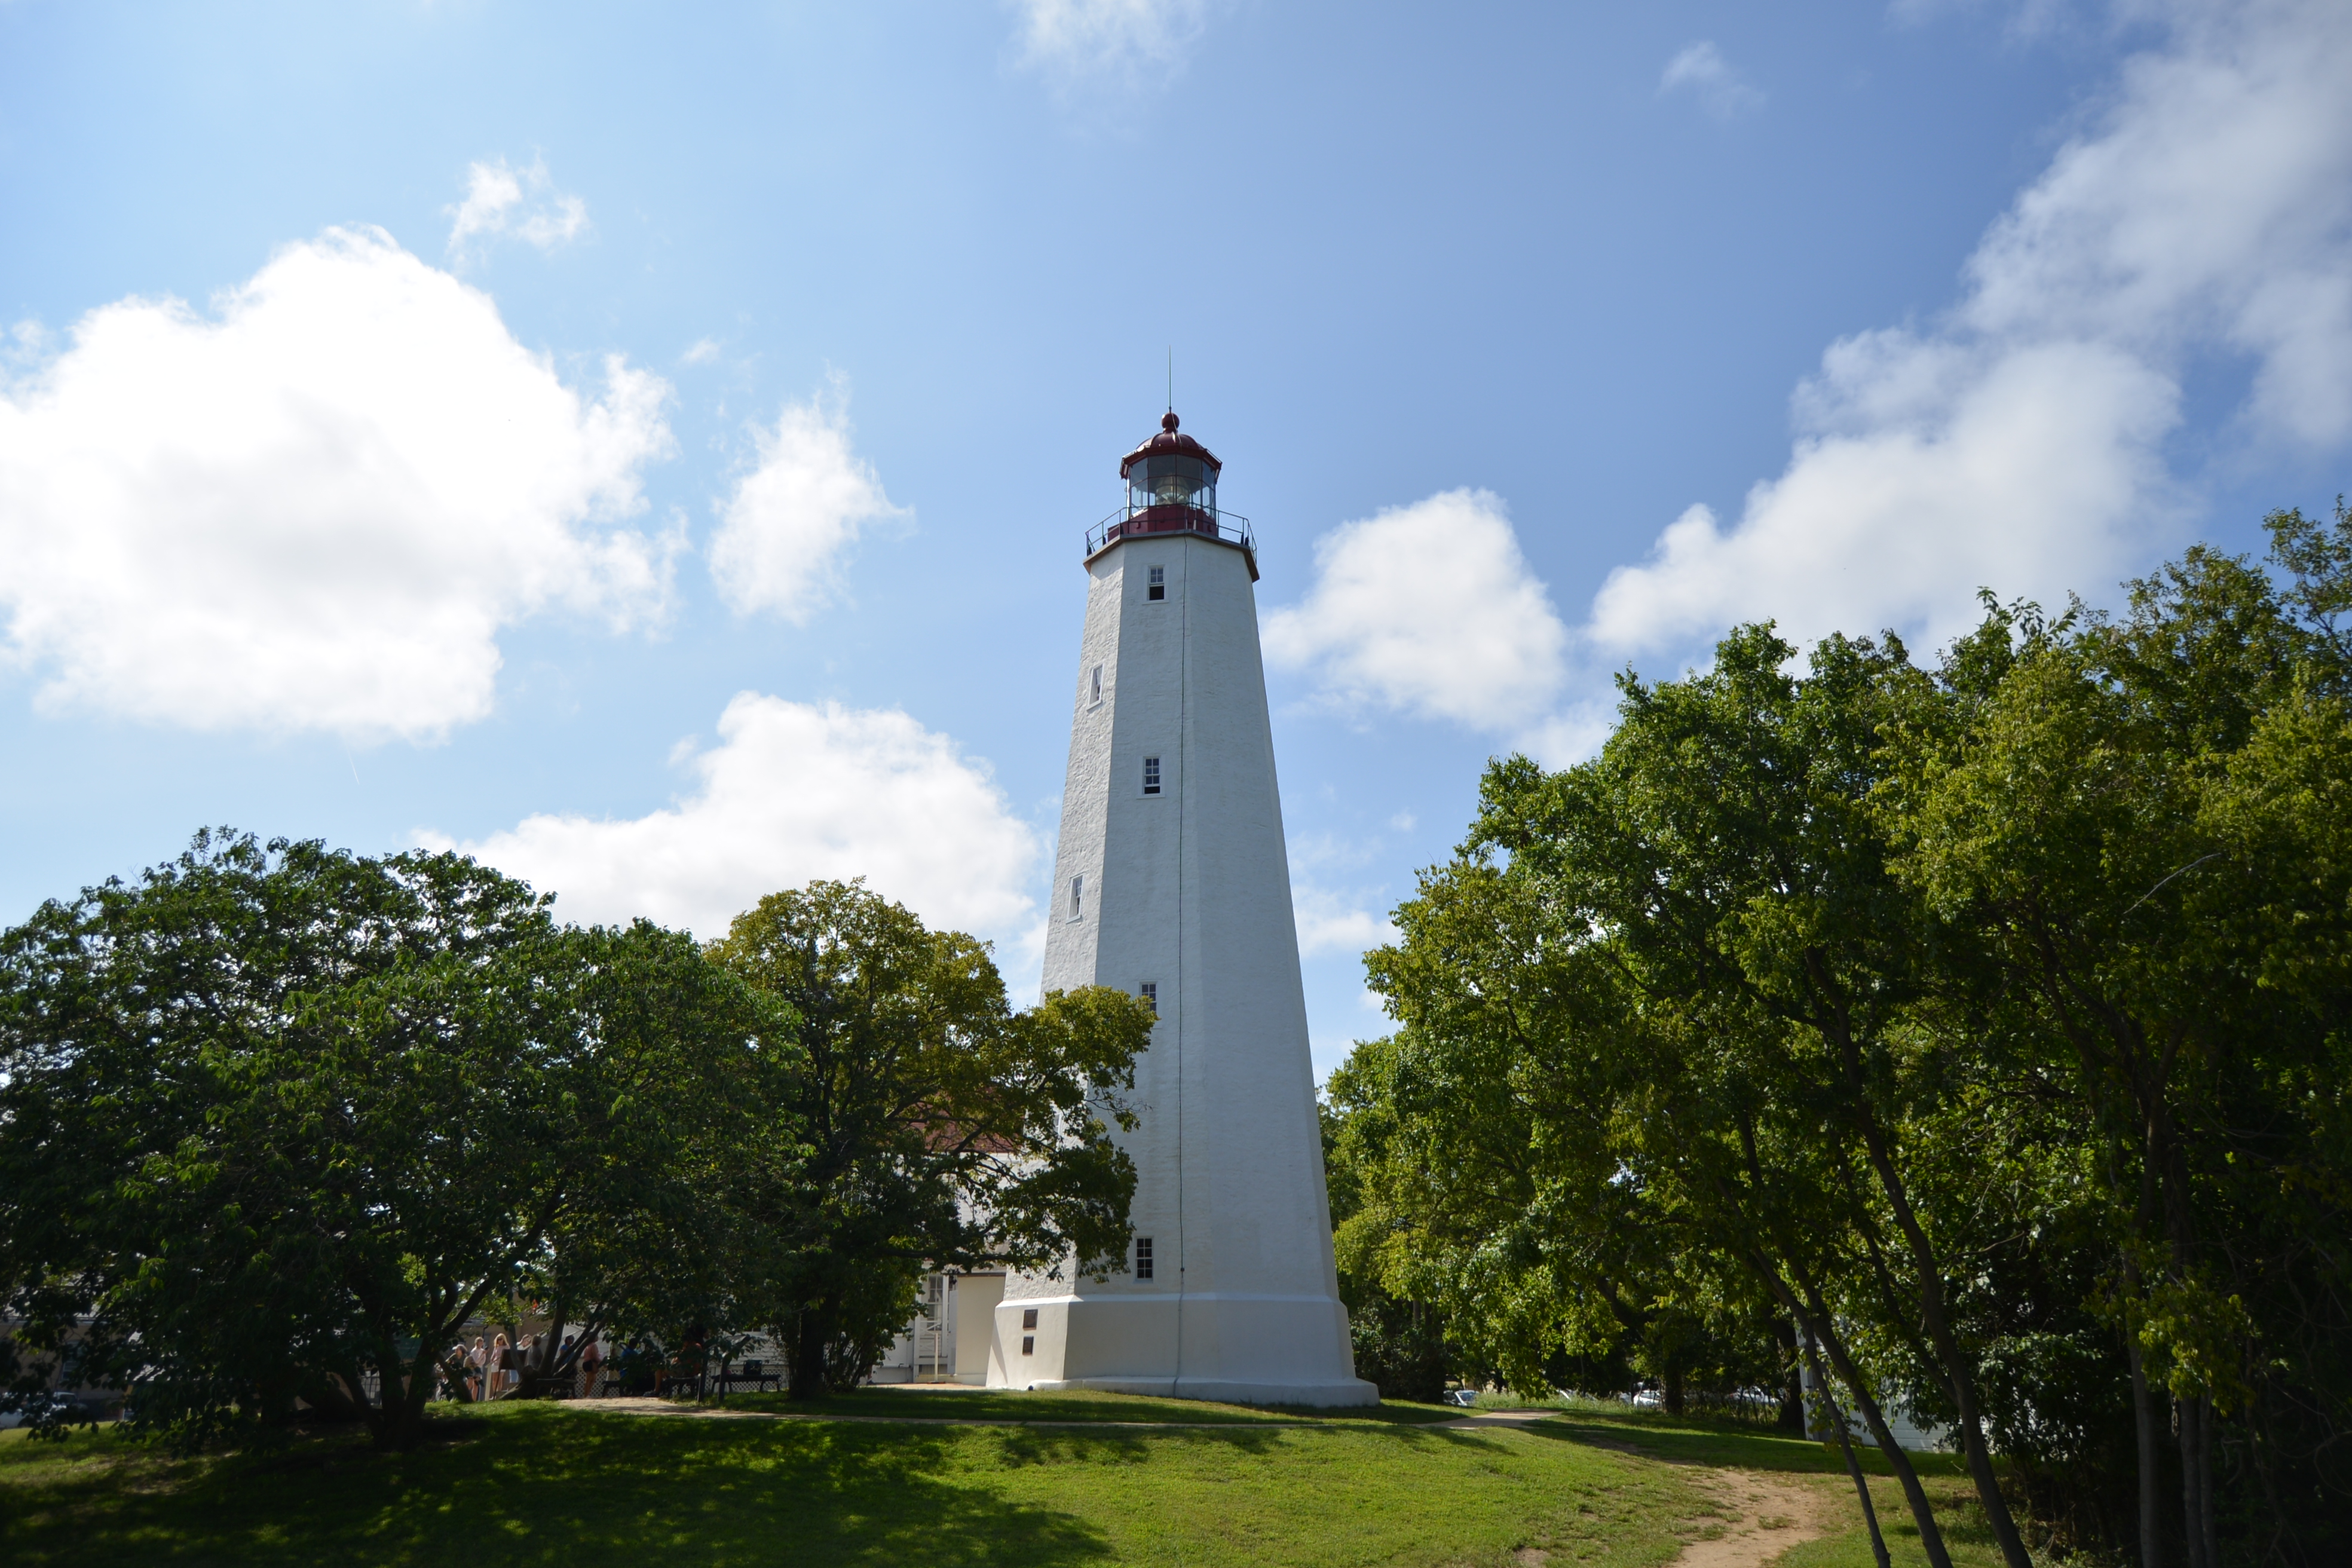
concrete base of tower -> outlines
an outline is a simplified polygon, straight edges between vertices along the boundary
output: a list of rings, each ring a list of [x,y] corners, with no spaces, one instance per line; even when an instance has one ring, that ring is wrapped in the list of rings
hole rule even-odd
[[[1046,1390],[1075,1388],[1257,1405],[1368,1405],[1379,1402],[1375,1386],[1354,1376],[1346,1308],[1331,1297],[1223,1292],[1185,1294],[1129,1289],[1096,1295],[1008,1296],[996,1310],[987,1380],[990,1386]]]

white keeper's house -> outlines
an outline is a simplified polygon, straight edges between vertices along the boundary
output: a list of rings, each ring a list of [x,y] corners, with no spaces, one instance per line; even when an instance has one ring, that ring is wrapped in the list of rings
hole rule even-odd
[[[1088,586],[1043,985],[1049,991],[1101,984],[1153,1000],[1160,1020],[1137,1070],[1138,1131],[1121,1137],[1139,1170],[1129,1271],[1102,1282],[1027,1276],[933,1276],[925,1311],[877,1370],[877,1381],[950,1380],[1033,1389],[1086,1388],[1265,1404],[1346,1405],[1375,1404],[1377,1389],[1354,1376],[1347,1316],[1338,1295],[1294,918],[1255,605],[1255,544],[1246,521],[1217,509],[1220,461],[1169,413],[1157,433],[1121,460],[1126,502],[1086,538]]]

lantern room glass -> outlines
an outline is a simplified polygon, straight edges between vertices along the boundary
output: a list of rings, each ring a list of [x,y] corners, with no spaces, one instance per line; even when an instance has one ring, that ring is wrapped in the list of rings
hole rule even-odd
[[[1135,460],[1128,468],[1130,512],[1156,507],[1184,506],[1215,513],[1216,468],[1196,458],[1178,455],[1154,455]]]

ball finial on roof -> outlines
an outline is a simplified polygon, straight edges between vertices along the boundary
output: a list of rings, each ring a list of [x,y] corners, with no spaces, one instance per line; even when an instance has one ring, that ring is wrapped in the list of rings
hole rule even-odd
[[[1209,465],[1213,470],[1221,467],[1218,458],[1192,437],[1180,433],[1178,416],[1171,411],[1162,416],[1160,430],[1126,456],[1120,466],[1121,476],[1125,479],[1135,463],[1147,458],[1179,457],[1196,458]]]

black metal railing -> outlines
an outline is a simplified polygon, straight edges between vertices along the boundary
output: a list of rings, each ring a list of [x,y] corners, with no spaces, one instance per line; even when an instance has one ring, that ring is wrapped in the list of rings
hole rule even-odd
[[[1123,539],[1182,532],[1195,533],[1237,546],[1255,557],[1255,539],[1247,517],[1187,504],[1164,504],[1147,507],[1121,507],[1089,530],[1086,537],[1086,554],[1088,558]]]

